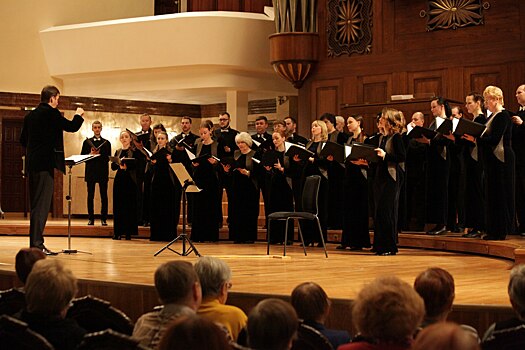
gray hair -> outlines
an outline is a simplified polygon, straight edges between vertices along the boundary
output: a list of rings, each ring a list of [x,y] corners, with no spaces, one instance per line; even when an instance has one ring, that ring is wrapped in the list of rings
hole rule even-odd
[[[249,146],[251,148],[253,142],[251,136],[246,132],[240,132],[240,133],[236,135],[235,140],[236,143],[238,143],[242,142]]]
[[[208,256],[204,256],[198,260],[194,267],[200,281],[202,289],[202,296],[203,298],[220,296],[219,295],[224,284],[230,280],[232,275],[231,270],[225,262],[217,258]]]
[[[524,320],[525,318],[525,264],[515,266],[511,271],[508,287],[508,293],[514,309],[521,319]]]

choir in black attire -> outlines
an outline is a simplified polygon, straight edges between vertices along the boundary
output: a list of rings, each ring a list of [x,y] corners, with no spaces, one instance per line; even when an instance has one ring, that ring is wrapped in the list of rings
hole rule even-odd
[[[525,102],[524,98],[525,94],[525,85],[521,85],[517,90],[516,95],[520,104],[519,111],[515,114],[523,121],[520,125],[515,123],[513,127],[512,146],[516,159],[516,189],[516,213],[519,226],[517,228],[517,233],[525,234],[525,123],[523,123],[525,120]]]

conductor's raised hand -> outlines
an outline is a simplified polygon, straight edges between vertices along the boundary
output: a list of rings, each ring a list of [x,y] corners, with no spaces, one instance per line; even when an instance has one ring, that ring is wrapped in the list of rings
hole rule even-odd
[[[76,115],[78,115],[83,116],[85,111],[84,110],[83,108],[79,107],[77,107],[75,114]]]

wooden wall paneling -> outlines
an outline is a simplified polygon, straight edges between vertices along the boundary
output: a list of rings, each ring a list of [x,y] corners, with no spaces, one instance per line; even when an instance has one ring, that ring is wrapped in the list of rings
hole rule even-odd
[[[203,11],[216,11],[218,6],[217,0],[187,0],[187,8],[188,12]]]
[[[395,50],[395,34],[396,30],[395,23],[396,18],[395,7],[395,1],[388,0],[374,1],[374,10],[380,11],[380,16],[374,16],[373,27],[378,27],[379,33],[374,30],[374,37],[372,43],[372,52],[374,52],[374,42],[381,37],[381,43],[379,52],[377,53],[382,54],[386,52],[391,52]]]
[[[230,11],[239,12],[243,11],[244,6],[242,6],[242,4],[243,0],[216,0],[217,6],[216,10],[221,11]]]
[[[446,70],[444,85],[445,94],[447,98],[459,101],[464,101],[465,96],[464,91],[465,90],[464,86],[463,71],[464,71],[463,67],[452,67]]]
[[[408,85],[408,76],[407,72],[393,72],[392,75],[392,88],[391,93],[392,95],[401,94],[409,94]],[[389,98],[390,100],[390,95]]]
[[[339,114],[339,106],[341,103],[342,80],[338,79],[336,80],[332,80],[318,81],[313,84],[311,92],[313,106],[312,106],[310,122],[316,119],[323,113],[327,113]]]
[[[260,13],[264,13],[264,6],[273,7],[272,0],[244,0],[243,2],[244,8],[244,12]]]
[[[365,76],[360,78],[361,84],[358,94],[361,103],[384,103],[390,100],[390,96],[392,95],[392,78],[391,74],[385,74],[379,75]]]
[[[342,103],[347,104],[358,104],[358,88],[359,84],[358,77],[354,75],[350,76],[344,76],[343,81]]]
[[[515,97],[515,92],[519,85],[525,84],[525,62],[516,62],[515,64],[509,65],[507,70],[509,86],[510,92],[508,96],[506,91],[504,91],[505,103],[505,107],[515,112],[518,108],[518,104]],[[525,20],[521,22],[525,23]],[[525,5],[525,2],[522,3]],[[525,9],[524,14],[525,16]]]
[[[482,93],[485,87],[489,85],[493,85],[501,87],[502,81],[502,71],[501,66],[478,66],[476,67],[466,67],[464,71],[465,91],[468,90],[468,92],[473,91]]]
[[[444,93],[445,91],[443,87],[443,80],[444,70],[436,70],[433,71],[408,72],[408,87],[409,93],[414,94],[416,98],[418,96],[440,95]]]

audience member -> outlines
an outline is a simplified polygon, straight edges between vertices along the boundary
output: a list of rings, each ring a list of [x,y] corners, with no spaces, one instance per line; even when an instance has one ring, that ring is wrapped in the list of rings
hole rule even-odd
[[[32,247],[30,248],[24,248],[20,249],[15,258],[15,268],[18,279],[25,285],[28,277],[34,265],[38,260],[45,259],[46,255],[39,249]]]
[[[227,350],[232,349],[223,330],[213,322],[207,319],[194,315],[180,317],[169,326],[161,340],[159,347],[160,350],[200,350],[204,349],[211,350]]]
[[[259,350],[285,350],[290,349],[297,332],[298,325],[298,321],[296,313],[292,306],[284,301],[279,299],[270,298],[259,302],[252,310],[249,315],[247,327],[249,344],[251,348]]]
[[[74,320],[66,318],[66,314],[72,300],[75,296],[77,292],[77,280],[70,269],[65,267],[60,260],[41,259],[35,263],[31,272],[28,277],[25,287],[26,308],[18,315],[21,320],[27,323],[30,329],[38,333],[47,339],[57,350],[64,349],[75,349],[82,339],[86,331],[77,324]]]
[[[497,322],[490,326],[483,338],[482,347],[484,350],[489,349],[521,349],[525,348],[525,265],[522,264],[514,267],[511,272],[508,287],[509,298],[513,309],[517,317],[504,321]]]
[[[432,267],[419,274],[414,283],[414,288],[424,301],[425,305],[425,316],[421,327],[424,328],[432,324],[446,321],[449,313],[451,312],[453,303],[455,296],[455,286],[453,277],[448,271],[436,267]],[[466,325],[461,325],[461,327],[479,341],[478,333],[473,327]]]
[[[242,310],[234,306],[229,305],[225,305],[228,297],[228,290],[232,287],[231,278],[231,270],[225,262],[217,258],[206,256],[199,259],[195,265],[195,270],[200,280],[202,288],[202,303],[197,311],[198,315],[224,326],[228,331],[231,338],[236,341],[240,332],[247,322],[247,316]]]
[[[291,298],[291,303],[295,310],[299,319],[303,319],[303,323],[316,329],[327,338],[335,350],[340,345],[350,342],[350,336],[348,332],[343,330],[337,330],[327,329],[324,324],[330,312],[331,302],[322,287],[315,283],[311,282],[305,282],[300,284],[292,291]]]
[[[463,327],[453,323],[447,322],[441,322],[429,326],[419,333],[413,345],[412,350],[479,350],[480,348],[478,343],[475,338],[470,335]]]
[[[360,291],[353,305],[352,314],[353,322],[359,333],[350,344],[340,346],[339,350],[355,350],[368,349],[373,350],[377,349],[386,350],[410,349],[414,335],[424,315],[424,304],[421,298],[410,285],[393,276],[385,276],[376,279]]]
[[[170,261],[159,266],[156,271],[154,276],[156,289],[160,300],[163,306],[155,311],[142,315],[136,322],[132,337],[139,341],[141,345],[156,349],[161,339],[170,322],[183,316],[194,315],[200,304],[202,295],[199,281],[197,276],[191,263],[183,261]]]

